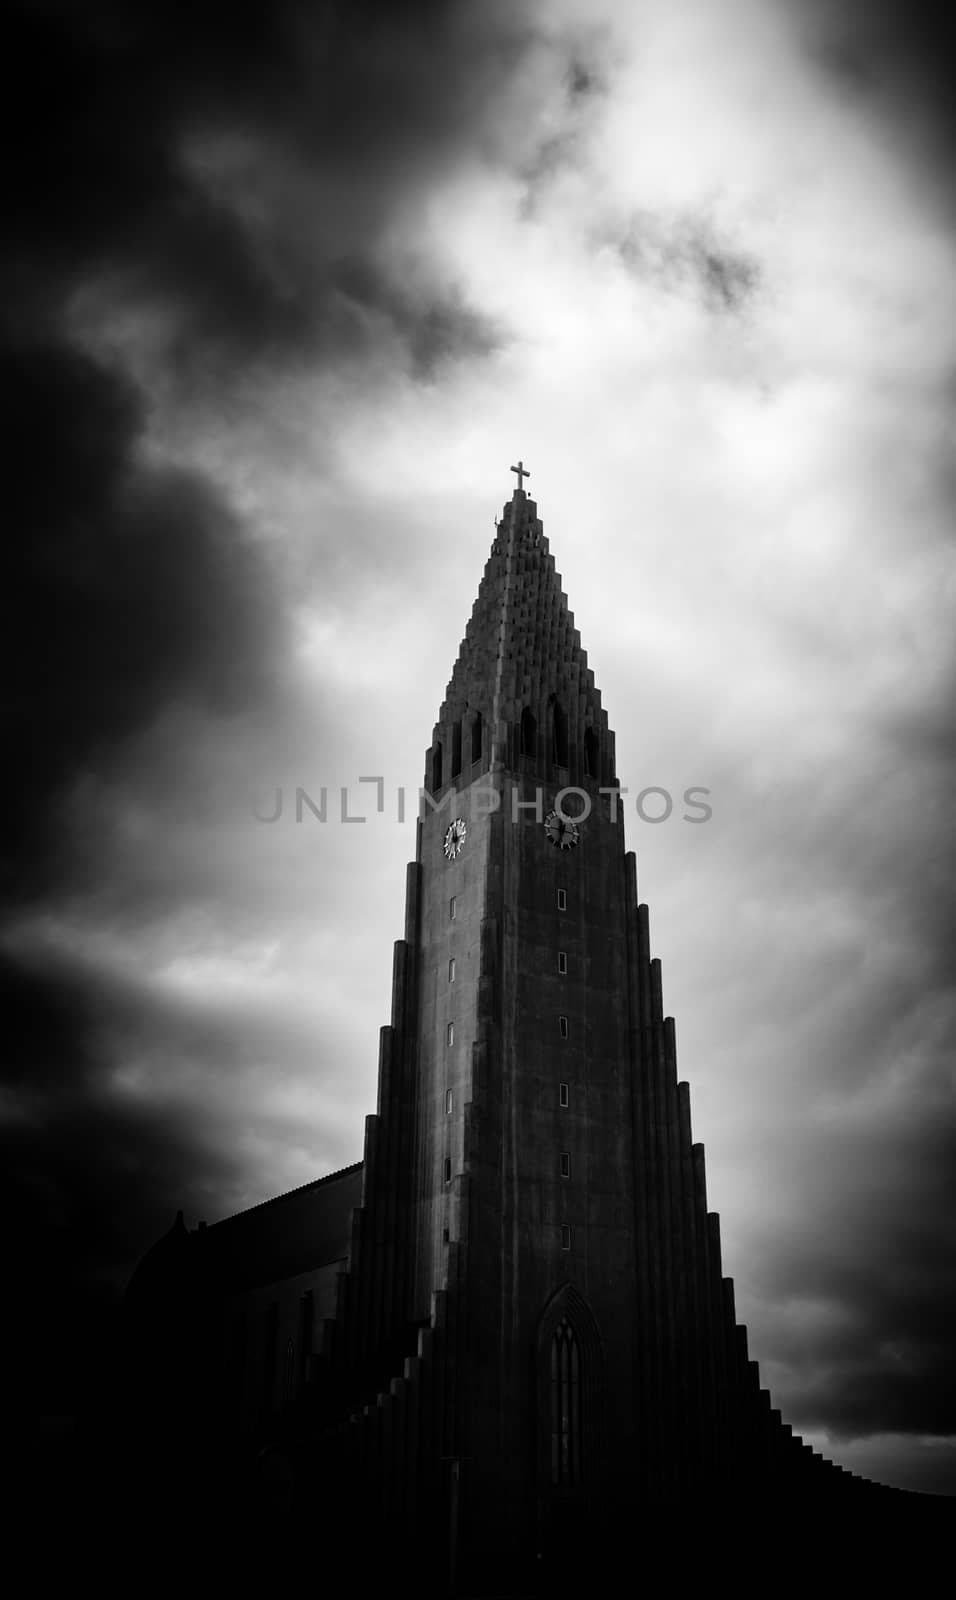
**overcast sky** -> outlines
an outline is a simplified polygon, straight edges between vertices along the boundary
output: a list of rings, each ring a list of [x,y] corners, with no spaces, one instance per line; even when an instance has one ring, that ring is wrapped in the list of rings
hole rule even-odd
[[[890,1482],[956,1491],[956,1407],[950,1382],[953,1186],[954,387],[956,323],[951,34],[933,7],[829,0],[662,0],[392,5],[382,4],[158,7],[28,5],[9,31],[10,67],[41,120],[6,130],[13,246],[2,300],[9,415],[6,707],[3,1152],[39,1352],[56,1349],[61,1410],[97,1315],[177,1208],[209,1221],[360,1158],[415,826],[397,821],[397,789],[413,791],[519,454],[615,732],[627,823],[694,1110],[741,1320],[784,1418],[837,1461]],[[645,823],[632,808],[639,789],[710,788],[711,821]],[[294,819],[295,786],[329,793],[329,820]],[[73,1359],[61,1355],[63,1299],[69,1299]],[[363,824],[337,821],[341,788]]]

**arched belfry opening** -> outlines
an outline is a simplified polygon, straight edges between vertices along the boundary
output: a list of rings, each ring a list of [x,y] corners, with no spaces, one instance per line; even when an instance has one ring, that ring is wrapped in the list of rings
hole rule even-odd
[[[472,765],[481,759],[482,753],[483,725],[481,711],[476,711],[473,718],[471,728],[471,759]]]
[[[452,733],[452,756],[451,775],[453,779],[460,775],[462,766],[462,724],[460,719],[454,723]]]
[[[522,710],[519,729],[519,755],[534,757],[536,750],[536,739],[537,733],[536,720],[530,708],[526,706]]]
[[[433,746],[431,764],[431,786],[432,792],[436,793],[441,789],[443,781],[443,750],[441,741],[437,740]]]
[[[539,1494],[544,1500],[597,1492],[603,1470],[604,1404],[604,1355],[602,1338],[595,1318],[585,1298],[574,1284],[566,1283],[557,1290],[544,1309],[539,1326],[537,1346],[537,1455]]]
[[[585,730],[584,737],[584,762],[585,776],[596,778],[600,776],[600,746],[597,731],[589,725]]]
[[[568,764],[568,724],[567,715],[559,700],[555,699],[552,706],[552,759],[557,766],[566,768]]]

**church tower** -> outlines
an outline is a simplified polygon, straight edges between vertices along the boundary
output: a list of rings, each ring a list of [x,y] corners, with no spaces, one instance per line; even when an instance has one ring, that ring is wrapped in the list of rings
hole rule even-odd
[[[706,1211],[702,1147],[691,1144],[687,1085],[677,1083],[673,1022],[663,1017],[659,964],[649,958],[646,908],[637,908],[635,856],[626,854],[613,737],[519,461],[517,488],[506,505],[426,757],[417,858],[409,869],[405,939],[396,948],[392,1025],[383,1030],[378,1115],[368,1120],[363,1198],[329,1347],[356,1392],[380,1384],[375,1404],[353,1414],[346,1432],[364,1463],[371,1452],[358,1433],[382,1427],[381,1411],[418,1404],[408,1390],[432,1371],[441,1422],[416,1467],[446,1508],[451,1563],[518,1559],[593,1536],[643,1496],[654,1503],[692,1494],[733,1465],[730,1389],[753,1376],[734,1323],[731,1286],[721,1282],[717,1219]]]
[[[633,1410],[633,1358],[626,1329],[635,1326],[633,1139],[623,826],[615,805],[613,740],[533,502],[520,487],[506,507],[428,753],[418,866],[420,903],[415,1316],[425,1314],[431,1294],[446,1288],[451,1258],[457,1254],[466,1378],[460,1412],[463,1494],[482,1505],[481,1524],[513,1514],[524,1526],[558,1499],[566,1518],[594,1491],[621,1442],[605,1411],[609,1384],[618,1412]]]
[[[424,1593],[519,1593],[544,1573],[593,1573],[596,1552],[630,1557],[635,1538],[669,1548],[712,1514],[788,1518],[785,1539],[832,1503],[843,1527],[848,1509],[899,1517],[899,1496],[832,1466],[791,1433],[763,1389],[722,1270],[718,1218],[707,1211],[703,1147],[692,1142],[688,1086],[677,1081],[674,1022],[663,1014],[660,964],[650,956],[647,910],[638,904],[635,857],[626,852],[613,738],[520,462],[428,748],[415,860],[408,868],[405,936],[395,945],[391,1021],[381,1031],[377,1112],[366,1120],[364,1161],[193,1234],[180,1221],[140,1264],[126,1296],[130,1372],[150,1374],[136,1422],[152,1472],[164,1459],[220,1460],[228,1505],[258,1482],[293,1503],[305,1527],[361,1556],[365,1575],[414,1581]]]

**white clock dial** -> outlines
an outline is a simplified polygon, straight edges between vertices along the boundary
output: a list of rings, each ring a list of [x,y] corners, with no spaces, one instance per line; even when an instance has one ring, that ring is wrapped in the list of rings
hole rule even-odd
[[[466,825],[463,819],[457,818],[449,826],[444,836],[443,850],[446,857],[450,861],[456,859],[461,852],[467,833]]]
[[[580,833],[577,825],[573,820],[560,816],[556,811],[552,810],[545,819],[544,827],[549,841],[559,849],[566,850],[573,848],[579,843]]]

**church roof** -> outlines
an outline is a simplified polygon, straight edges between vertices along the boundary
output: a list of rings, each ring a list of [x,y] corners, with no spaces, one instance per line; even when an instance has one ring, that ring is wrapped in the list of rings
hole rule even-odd
[[[287,1277],[347,1258],[350,1243],[352,1211],[361,1204],[363,1165],[360,1161],[207,1226],[187,1230],[181,1210],[171,1228],[152,1246],[135,1269],[126,1291],[126,1307],[135,1311],[140,1304],[173,1293],[187,1293],[193,1288],[230,1292]]]
[[[286,1277],[344,1258],[348,1255],[353,1210],[361,1204],[363,1164],[357,1163],[222,1220],[189,1237],[196,1239],[205,1272],[214,1275],[222,1289],[237,1289]]]

